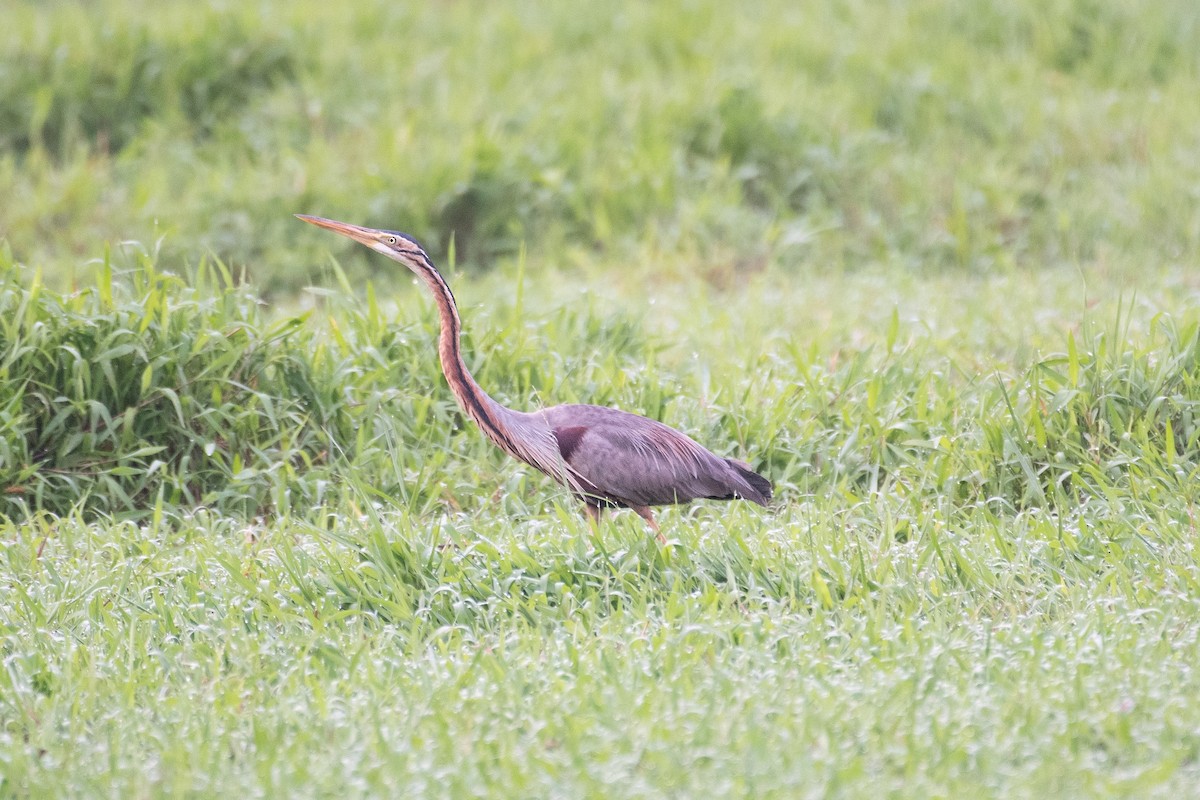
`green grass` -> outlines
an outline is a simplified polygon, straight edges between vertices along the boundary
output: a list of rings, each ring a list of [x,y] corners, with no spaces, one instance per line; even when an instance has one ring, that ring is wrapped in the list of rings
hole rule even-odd
[[[361,4],[355,14],[313,3],[268,3],[237,9],[171,1],[152,12],[115,0],[82,6],[9,3],[0,44],[0,194],[21,200],[0,206],[0,225],[19,257],[67,279],[103,240],[164,241],[167,256],[194,263],[206,247],[271,291],[317,279],[316,248],[335,247],[353,276],[368,270],[367,255],[296,228],[290,213],[303,211],[407,229],[442,258],[453,235],[462,265],[495,267],[527,242],[536,263],[643,263],[663,255],[682,257],[710,275],[771,261],[801,274],[811,269],[991,272],[1104,263],[1126,271],[1184,258],[1200,246],[1200,225],[1194,215],[1200,109],[1191,101],[1199,75],[1200,11],[1188,0],[1170,0],[1136,11],[1084,0],[987,6],[931,0],[894,5],[848,0],[819,5],[767,2],[751,15],[720,4],[555,6],[458,3],[429,10],[392,3]]]
[[[722,4],[558,6],[260,4],[242,9],[169,2],[152,9],[113,1],[85,5],[5,3],[0,54],[0,376],[0,796],[1191,797],[1200,778],[1200,565],[1195,546],[1200,480],[1200,218],[1196,208],[1200,13],[1183,0],[1128,12],[1105,2],[764,4],[753,14]],[[663,511],[664,546],[628,511],[592,532],[563,490],[501,455],[458,410],[437,368],[435,308],[392,264],[296,222],[291,212],[313,212],[417,233],[447,269],[463,310],[469,365],[496,399],[522,409],[571,400],[617,405],[679,426],[721,454],[747,459],[777,484],[773,507],[710,503]]]

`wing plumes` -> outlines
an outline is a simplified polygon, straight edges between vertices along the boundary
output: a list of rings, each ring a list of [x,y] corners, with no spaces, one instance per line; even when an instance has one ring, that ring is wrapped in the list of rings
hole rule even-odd
[[[747,484],[752,492],[738,491],[738,496],[751,502],[766,506],[773,496],[773,485],[769,480],[753,471],[747,463],[733,459],[726,459],[726,463],[730,465],[741,479]]]
[[[743,462],[719,457],[684,434],[657,421],[618,410],[588,405],[565,405],[538,412],[553,433],[564,470],[549,473],[588,502],[637,508],[688,502],[695,499],[744,499],[766,506],[772,495],[772,485]]]
[[[661,456],[675,470],[689,475],[693,478],[698,478],[712,456],[710,452],[685,435],[661,423],[655,423],[645,431],[644,448],[655,457]]]

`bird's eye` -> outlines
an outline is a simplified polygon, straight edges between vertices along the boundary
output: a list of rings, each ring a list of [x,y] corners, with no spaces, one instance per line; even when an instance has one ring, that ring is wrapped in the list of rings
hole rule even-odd
[[[396,245],[398,241],[397,237],[393,236],[388,236],[386,239],[387,244],[392,245]]]

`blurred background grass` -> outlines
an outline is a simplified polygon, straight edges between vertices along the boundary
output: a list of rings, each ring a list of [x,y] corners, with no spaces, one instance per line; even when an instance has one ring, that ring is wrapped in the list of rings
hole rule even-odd
[[[91,3],[5,3],[0,58],[0,227],[18,261],[43,266],[53,285],[68,279],[108,241],[159,242],[172,263],[214,254],[268,291],[296,289],[320,275],[322,251],[332,247],[353,278],[387,266],[297,226],[289,214],[300,210],[410,231],[443,262],[452,239],[460,266],[485,270],[529,243],[531,265],[571,266],[597,262],[636,273],[679,262],[719,286],[768,267],[802,275],[880,267],[909,271],[1112,270],[1134,276],[1161,264],[1194,263],[1200,241],[1200,80],[1200,9],[1188,0],[1166,0],[1143,7],[1087,0],[995,4],[934,0],[885,4],[855,0],[810,4],[763,1],[745,9],[724,3],[622,4],[359,3],[351,9],[313,2],[133,4],[104,0]]]

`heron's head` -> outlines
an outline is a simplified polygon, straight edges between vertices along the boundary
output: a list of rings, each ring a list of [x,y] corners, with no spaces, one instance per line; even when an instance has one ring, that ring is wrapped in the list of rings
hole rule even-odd
[[[299,219],[342,235],[385,255],[416,271],[424,269],[423,260],[427,261],[428,257],[418,243],[406,234],[396,231],[367,228],[343,222],[308,215],[296,214]]]

